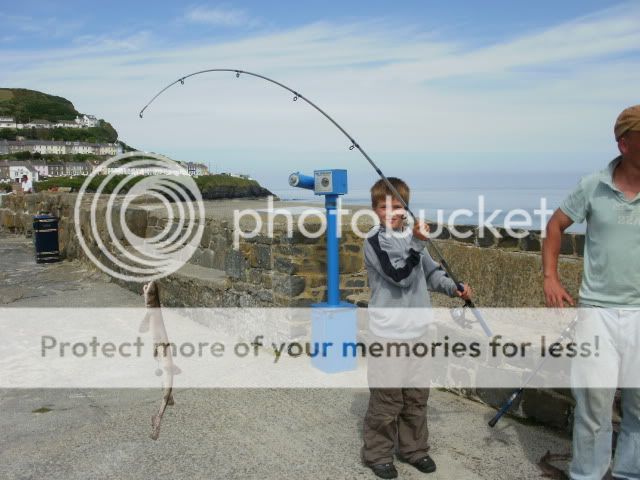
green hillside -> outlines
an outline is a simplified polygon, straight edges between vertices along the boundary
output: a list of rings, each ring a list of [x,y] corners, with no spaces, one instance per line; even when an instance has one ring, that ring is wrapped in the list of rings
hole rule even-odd
[[[200,191],[203,199],[247,198],[262,197],[273,195],[270,191],[261,186],[257,181],[222,175],[212,175],[210,176],[202,176],[194,179],[196,184]],[[87,177],[53,177],[34,184],[36,191],[45,191],[53,188],[68,187],[75,192],[79,191]],[[106,194],[112,193],[116,186],[126,178],[128,179],[120,193],[126,193],[138,182],[146,177],[139,176],[129,177],[122,175],[114,175],[104,186],[102,192]],[[87,192],[95,192],[100,184],[104,181],[106,177],[97,175],[90,182],[86,189]],[[176,192],[178,198],[182,196]]]
[[[62,97],[55,96],[32,90],[16,88],[17,89],[0,88],[0,116],[10,116],[15,118],[19,122],[26,122],[37,119],[42,119],[51,121],[62,120],[74,120],[76,116],[81,114],[74,107],[70,101]]]
[[[81,113],[77,111],[71,102],[63,97],[55,96],[32,90],[17,88],[0,88],[0,116],[10,116],[20,123],[24,123],[35,120],[47,120],[51,122],[62,120],[72,121]],[[43,140],[61,140],[95,142],[115,142],[118,137],[116,130],[107,122],[102,119],[98,127],[77,129],[69,128],[33,129],[0,129],[0,139],[13,140],[19,135],[28,139]]]

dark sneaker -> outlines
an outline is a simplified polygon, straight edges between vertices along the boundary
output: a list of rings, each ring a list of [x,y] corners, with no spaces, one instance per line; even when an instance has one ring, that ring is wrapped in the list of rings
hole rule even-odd
[[[432,458],[428,454],[422,458],[415,462],[407,462],[423,473],[431,473],[436,471],[436,465]]]
[[[377,477],[384,479],[393,479],[398,477],[398,473],[393,463],[387,463],[383,464],[370,465],[369,467]]]

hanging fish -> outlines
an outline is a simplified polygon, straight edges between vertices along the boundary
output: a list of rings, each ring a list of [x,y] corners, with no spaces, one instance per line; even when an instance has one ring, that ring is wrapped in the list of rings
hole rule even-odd
[[[173,363],[171,347],[163,320],[160,300],[159,287],[156,281],[153,280],[143,286],[143,293],[147,312],[139,328],[140,332],[145,332],[151,330],[153,342],[153,354],[160,367],[155,372],[157,376],[163,376],[163,392],[161,404],[158,413],[151,417],[152,431],[150,436],[154,441],[159,438],[161,421],[167,406],[176,404],[172,394],[174,375],[180,373],[180,369]]]

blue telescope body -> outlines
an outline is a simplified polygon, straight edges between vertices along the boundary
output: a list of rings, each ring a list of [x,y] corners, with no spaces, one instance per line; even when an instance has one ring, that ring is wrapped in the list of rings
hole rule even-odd
[[[341,372],[355,369],[357,358],[343,356],[342,347],[344,343],[355,342],[356,336],[356,307],[349,302],[341,301],[339,286],[339,254],[338,221],[337,211],[339,195],[348,194],[347,171],[343,169],[331,169],[327,170],[315,170],[313,176],[305,175],[298,172],[292,173],[289,177],[289,185],[295,187],[311,190],[317,195],[324,195],[327,220],[327,283],[327,302],[312,304],[312,342],[329,342],[333,344],[333,351],[325,357],[316,356],[312,358],[312,363],[321,370],[327,372]]]

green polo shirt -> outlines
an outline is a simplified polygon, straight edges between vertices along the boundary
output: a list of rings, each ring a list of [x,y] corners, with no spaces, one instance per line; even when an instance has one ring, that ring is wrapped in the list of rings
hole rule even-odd
[[[605,170],[582,178],[577,187],[560,205],[560,209],[576,223],[587,222],[584,256],[584,270],[579,295],[581,303],[603,307],[620,308],[640,306],[640,195],[628,200],[613,182],[613,172],[622,157],[618,157],[611,162]]]

